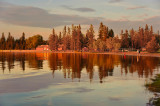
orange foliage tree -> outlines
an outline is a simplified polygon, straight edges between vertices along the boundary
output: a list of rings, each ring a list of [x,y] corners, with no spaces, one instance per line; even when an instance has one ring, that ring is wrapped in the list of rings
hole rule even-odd
[[[159,48],[159,46],[157,42],[155,37],[153,36],[151,40],[151,41],[148,42],[146,48],[148,52],[156,52]]]

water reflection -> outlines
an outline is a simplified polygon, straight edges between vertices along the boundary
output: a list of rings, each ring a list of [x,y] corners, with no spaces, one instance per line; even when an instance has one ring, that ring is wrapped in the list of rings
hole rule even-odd
[[[148,77],[153,75],[154,69],[158,69],[159,63],[160,63],[160,59],[156,57],[130,56],[109,55],[101,54],[84,54],[78,53],[74,54],[60,53],[0,53],[0,68],[2,71],[2,73],[4,73],[8,70],[10,74],[15,67],[17,67],[17,63],[22,70],[25,71],[25,68],[41,69],[46,68],[42,65],[45,64],[42,62],[47,61],[48,61],[48,65],[52,72],[54,78],[54,75],[55,71],[59,71],[63,72],[64,79],[65,78],[69,78],[74,79],[76,78],[81,79],[82,71],[86,71],[90,80],[91,81],[92,81],[95,75],[95,71],[98,72],[99,79],[102,84],[104,78],[108,76],[113,76],[116,67],[120,67],[121,75],[126,75],[129,73],[137,73],[139,77],[143,77],[148,78]]]

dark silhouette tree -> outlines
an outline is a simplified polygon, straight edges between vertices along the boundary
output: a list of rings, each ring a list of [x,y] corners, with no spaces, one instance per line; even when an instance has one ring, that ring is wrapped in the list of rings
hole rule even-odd
[[[26,41],[25,40],[25,33],[23,31],[21,38],[20,36],[19,45],[19,49],[24,50],[25,48]]]
[[[108,36],[113,38],[114,36],[114,31],[111,29],[110,28],[108,35]]]
[[[2,36],[0,40],[0,48],[1,50],[5,50],[6,43],[6,39],[5,38],[4,33],[2,33]]]
[[[14,48],[14,38],[12,37],[10,32],[9,31],[8,36],[6,43],[6,49],[9,50],[13,50]]]
[[[104,26],[102,22],[101,21],[99,28],[99,35],[98,33],[99,39],[102,39],[103,35],[103,26]]]

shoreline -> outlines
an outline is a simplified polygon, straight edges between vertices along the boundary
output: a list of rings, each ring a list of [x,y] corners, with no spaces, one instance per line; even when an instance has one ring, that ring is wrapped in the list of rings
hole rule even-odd
[[[83,52],[69,51],[48,51],[34,50],[0,50],[0,53],[79,53],[94,54],[104,54],[117,55],[132,56],[145,56],[156,57],[160,57],[160,53],[154,53],[142,52],[139,54],[138,55],[136,51],[126,52]]]

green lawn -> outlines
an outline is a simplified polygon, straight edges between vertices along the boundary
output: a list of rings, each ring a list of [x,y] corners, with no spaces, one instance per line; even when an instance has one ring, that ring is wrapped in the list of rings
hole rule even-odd
[[[150,79],[152,80],[152,83],[148,84],[146,84],[146,86],[149,90],[153,92],[157,92],[160,93],[160,74],[158,74],[154,79]],[[160,97],[158,100],[154,102],[154,105],[159,106],[160,106]]]

